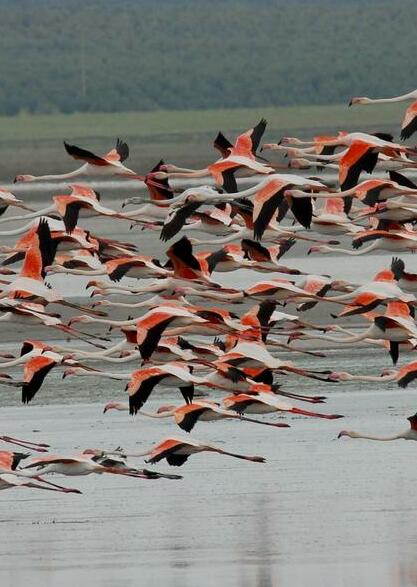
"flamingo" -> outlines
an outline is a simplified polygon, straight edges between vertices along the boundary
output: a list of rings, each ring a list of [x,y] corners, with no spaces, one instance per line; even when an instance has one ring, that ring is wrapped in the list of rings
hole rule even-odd
[[[197,422],[202,421],[210,422],[225,419],[234,419],[281,428],[288,428],[289,424],[281,423],[263,422],[259,420],[248,418],[237,414],[229,410],[222,409],[219,405],[214,402],[204,401],[194,401],[181,407],[169,406],[161,406],[156,413],[147,412],[140,408],[137,414],[152,418],[162,418],[173,417],[176,424],[184,431],[189,432],[192,430]],[[129,411],[129,405],[121,402],[108,402],[105,406],[103,412],[105,413],[112,409],[119,411]]]
[[[245,413],[260,414],[276,412],[287,412],[293,414],[332,420],[344,417],[338,414],[324,414],[305,410],[295,407],[288,403],[280,401],[273,394],[262,392],[257,393],[252,393],[232,395],[223,399],[223,403],[226,408],[241,413]]]
[[[145,462],[153,464],[161,460],[166,459],[167,463],[172,466],[180,466],[184,464],[192,454],[203,452],[213,452],[218,454],[259,463],[265,463],[265,458],[258,456],[249,456],[230,452],[214,445],[189,439],[175,438],[166,438],[149,449],[142,452],[131,452],[120,450],[112,452],[108,452],[107,454],[123,455],[127,457],[137,457],[150,456]]]
[[[146,479],[158,478],[159,475],[164,476],[163,474],[155,474],[151,471],[148,475],[146,470],[141,470],[131,467],[127,467],[125,463],[119,459],[103,459],[102,451],[97,451],[93,449],[85,449],[81,455],[70,456],[50,455],[33,459],[30,463],[24,466],[21,471],[36,478],[39,473],[43,475],[54,473],[69,476],[82,476],[92,474],[113,474]]]
[[[98,156],[91,152],[76,146],[64,142],[64,146],[67,153],[76,160],[80,160],[84,162],[80,168],[68,173],[56,175],[43,175],[39,176],[27,175],[16,175],[14,182],[42,181],[70,179],[80,176],[114,176],[127,177],[136,176],[135,172],[123,165],[123,162],[129,157],[129,149],[127,144],[119,139],[117,139],[116,146],[104,156]]]

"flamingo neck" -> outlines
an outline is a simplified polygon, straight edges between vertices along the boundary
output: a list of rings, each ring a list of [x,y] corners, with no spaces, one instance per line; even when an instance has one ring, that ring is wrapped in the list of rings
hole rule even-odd
[[[399,439],[403,439],[407,437],[408,431],[391,436],[384,437],[382,436],[367,435],[354,432],[350,432],[346,435],[352,438],[356,438],[365,439],[376,441],[393,441]]]

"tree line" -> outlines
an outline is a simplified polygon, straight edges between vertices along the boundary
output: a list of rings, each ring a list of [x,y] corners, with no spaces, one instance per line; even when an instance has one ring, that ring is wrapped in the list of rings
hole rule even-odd
[[[293,104],[322,104],[346,102],[351,95],[388,96],[406,92],[417,87],[415,72],[417,5],[415,0],[246,0],[88,0],[0,0],[0,114],[14,115],[24,111],[35,113],[90,111],[108,112],[169,109],[198,109],[271,106]]]

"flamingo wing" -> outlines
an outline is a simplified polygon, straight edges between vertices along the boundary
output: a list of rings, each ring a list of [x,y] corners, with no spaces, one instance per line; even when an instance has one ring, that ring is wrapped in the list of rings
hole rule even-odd
[[[256,155],[256,151],[258,150],[260,143],[266,129],[267,123],[266,119],[262,118],[258,124],[254,127],[250,135],[252,143],[252,151],[253,155]]]
[[[402,124],[402,128],[400,136],[401,140],[405,140],[411,137],[417,130],[417,101],[415,101],[407,108]]]
[[[56,365],[56,361],[46,356],[38,356],[30,359],[26,362],[24,370],[24,381],[22,385],[22,403],[29,403],[34,397],[39,390],[46,376],[52,368]]]
[[[339,163],[339,182],[342,191],[350,189],[358,183],[359,177],[363,170],[371,174],[378,160],[378,152],[374,151],[375,146],[364,141],[353,141],[353,142],[341,159]],[[345,212],[349,212],[346,208],[345,206]]]
[[[201,267],[199,261],[193,254],[191,242],[186,236],[184,236],[169,248],[166,253],[172,263],[174,270],[174,275],[186,279],[194,279],[201,276]]]
[[[412,189],[416,189],[417,188],[417,184],[416,184],[404,175],[398,172],[393,170],[394,171],[389,171],[389,174],[390,180],[395,182],[401,186],[408,187]]]
[[[174,237],[181,229],[185,224],[187,220],[203,203],[201,202],[193,202],[172,208],[167,217],[161,230],[160,239],[165,242]]]
[[[180,428],[186,432],[190,432],[194,427],[197,422],[202,415],[210,409],[209,407],[191,403],[175,410],[174,417],[175,421]]]
[[[112,162],[117,161],[124,162],[129,156],[129,148],[127,143],[118,138],[116,142],[115,148],[105,155],[105,159]]]
[[[407,385],[417,378],[417,361],[413,361],[405,365],[399,369],[397,376],[397,384],[402,388],[409,386]]]
[[[254,238],[257,240],[261,240],[264,232],[276,212],[278,207],[283,199],[283,183],[273,181],[268,183],[265,187],[260,189],[256,194],[254,202],[253,217]]]
[[[70,145],[64,141],[64,146],[67,153],[72,157],[77,160],[82,160],[92,165],[101,166],[105,166],[109,164],[107,160],[104,158],[96,155],[90,151],[81,148],[75,145]]]
[[[187,449],[189,445],[185,442],[174,439],[167,439],[154,447],[150,454],[149,458],[146,462],[153,464],[165,458],[170,466],[181,466],[186,462],[190,454],[175,454],[182,449]]]
[[[129,382],[127,387],[129,394],[129,413],[132,415],[136,414],[147,401],[155,386],[163,380],[168,375],[159,373],[147,376],[145,371],[139,382],[135,377]]]
[[[219,131],[213,142],[213,144],[214,148],[218,150],[223,158],[226,158],[230,153],[230,149],[234,148],[233,147],[232,143],[227,139],[221,131]]]

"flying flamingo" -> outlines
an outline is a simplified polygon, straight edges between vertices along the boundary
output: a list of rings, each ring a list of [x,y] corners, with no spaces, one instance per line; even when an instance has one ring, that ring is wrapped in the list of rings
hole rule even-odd
[[[338,414],[324,414],[305,410],[291,405],[278,399],[273,393],[266,393],[262,391],[261,392],[236,394],[227,397],[223,399],[223,404],[226,409],[235,411],[239,413],[243,413],[260,414],[278,412],[287,412],[293,414],[332,420],[344,417]]]
[[[64,142],[64,147],[68,154],[76,160],[83,160],[83,165],[79,168],[71,172],[65,174],[36,176],[30,175],[16,175],[15,182],[43,181],[71,179],[80,176],[115,176],[128,177],[135,176],[136,173],[122,164],[129,157],[129,149],[127,144],[119,139],[117,139],[116,146],[104,156],[98,156],[89,151]]]
[[[156,444],[150,449],[143,452],[129,452],[121,450],[106,453],[108,454],[123,455],[127,457],[137,457],[150,456],[145,462],[153,464],[165,458],[170,466],[180,466],[184,464],[192,454],[203,452],[211,452],[259,463],[265,463],[265,458],[257,456],[249,456],[230,452],[213,445],[195,440],[176,438],[168,438]]]
[[[82,476],[92,474],[113,474],[138,478],[151,479],[164,474],[147,474],[146,470],[141,470],[131,467],[127,467],[125,463],[119,460],[113,459],[105,459],[93,449],[86,449],[81,455],[69,456],[50,455],[33,459],[30,463],[24,466],[21,471],[36,478],[40,474],[45,475],[53,473],[69,476]],[[122,457],[122,455],[117,456]]]
[[[196,423],[200,421],[210,422],[225,419],[236,419],[281,428],[288,428],[289,424],[279,423],[263,422],[259,420],[248,418],[225,409],[221,408],[217,403],[208,401],[193,402],[179,407],[173,406],[161,406],[156,413],[144,411],[142,408],[137,413],[141,415],[152,418],[160,418],[173,417],[177,425],[184,431],[189,432],[193,429]],[[108,402],[104,408],[104,413],[112,409],[119,411],[129,411],[129,404],[118,402]]]

